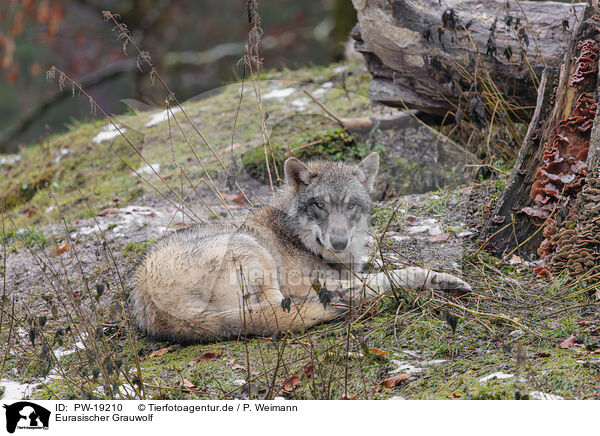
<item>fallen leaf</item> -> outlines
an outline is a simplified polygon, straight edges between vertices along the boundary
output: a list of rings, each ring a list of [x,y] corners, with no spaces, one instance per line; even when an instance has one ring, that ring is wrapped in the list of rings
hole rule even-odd
[[[194,363],[199,363],[201,362],[214,360],[218,358],[222,355],[222,352],[218,353],[210,352],[205,352],[202,356],[192,361]]]
[[[374,354],[378,355],[382,355],[386,354],[386,352],[377,348],[371,348],[370,351],[371,352]]]
[[[117,208],[108,208],[103,210],[98,213],[99,216],[106,216],[119,213],[119,209]]]
[[[313,365],[311,364],[305,367],[307,368],[304,369],[304,373],[309,380],[313,375],[314,372]]]
[[[551,354],[546,352],[541,352],[536,354],[537,357],[544,358],[551,357]]]
[[[416,218],[415,216],[409,216],[406,218],[409,223],[411,223],[411,224],[415,222]]]
[[[225,193],[221,193],[224,199],[230,202],[234,202],[240,206],[244,206],[245,204],[245,198],[243,194],[232,195],[230,194]]]
[[[241,369],[247,372],[248,370],[247,366],[238,364],[234,364],[232,367],[232,369]],[[253,375],[258,375],[259,373],[253,370],[251,370],[250,375],[255,376]]]
[[[297,387],[300,383],[300,378],[297,376],[293,376],[283,381],[282,387],[284,390],[291,391]]]
[[[540,278],[541,277],[549,277],[550,275],[550,270],[546,267],[538,267],[533,269],[536,274],[536,277]]]
[[[153,351],[149,356],[150,357],[160,356],[165,354],[179,347],[179,345],[173,345],[168,347],[162,348],[158,350]]]
[[[461,398],[461,395],[454,393],[452,394],[454,398]]]
[[[407,380],[411,377],[411,374],[407,373],[403,373],[383,380],[380,382],[375,391],[377,392],[380,390],[382,386],[389,388],[390,388],[394,387]]]
[[[437,235],[429,237],[429,242],[433,243],[440,242],[444,242],[448,241],[451,237],[451,235],[447,233],[442,233]]]
[[[592,323],[589,321],[581,321],[577,323],[579,324],[578,325],[583,327],[586,326],[590,326]]]
[[[280,390],[278,394],[280,396],[289,396],[293,391],[300,383],[301,382],[299,377],[297,376],[293,376],[289,378],[288,378],[284,381]]]
[[[344,400],[357,400],[357,399],[356,395],[344,395],[339,399]]]
[[[182,386],[190,389],[197,388],[197,386],[188,380],[184,378],[182,378],[181,385]]]
[[[53,254],[56,256],[62,254],[71,249],[71,245],[69,242],[65,242],[59,246],[54,252]]]
[[[576,337],[575,335],[572,335],[559,344],[559,348],[565,349],[567,348],[571,348],[574,346]]]

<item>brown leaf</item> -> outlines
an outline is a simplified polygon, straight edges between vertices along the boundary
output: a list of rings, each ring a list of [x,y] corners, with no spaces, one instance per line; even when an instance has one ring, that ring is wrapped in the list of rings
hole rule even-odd
[[[300,377],[296,376],[292,376],[284,381],[278,395],[282,396],[286,396],[290,395],[293,391],[300,383],[301,382]]]
[[[403,373],[383,380],[381,381],[376,389],[376,392],[378,392],[382,386],[390,388],[394,387],[407,380],[411,377],[411,374],[407,373]]]
[[[234,364],[232,367],[232,369],[241,369],[247,372],[248,370],[247,366],[238,364]],[[260,374],[252,369],[250,374],[253,376],[256,375]]]
[[[225,193],[221,193],[224,199],[230,202],[234,202],[240,206],[244,206],[245,204],[245,198],[243,194],[232,195],[230,194]]]
[[[103,210],[98,213],[99,216],[106,216],[119,213],[119,209],[117,208],[108,208]]]
[[[306,366],[304,370],[304,373],[309,380],[313,375],[314,371],[313,365],[311,364],[307,366]]]
[[[440,242],[444,242],[448,241],[451,237],[451,235],[447,233],[441,233],[441,234],[429,237],[429,242],[433,243]]]
[[[158,350],[153,351],[149,356],[150,357],[154,357],[163,355],[179,347],[179,345],[173,345],[168,347],[162,348]]]
[[[551,275],[550,270],[546,267],[538,267],[533,269],[536,274],[536,277],[540,278],[541,277],[548,277]]]
[[[377,348],[370,348],[370,352],[377,355],[385,355],[386,353],[386,352]]]
[[[188,380],[182,377],[181,386],[185,387],[189,389],[193,389],[198,387],[197,386]]]
[[[544,358],[551,357],[551,354],[547,352],[541,352],[536,354],[537,357]]]
[[[562,349],[571,348],[574,346],[576,337],[575,335],[572,335],[559,344],[559,348],[564,348]]]
[[[65,242],[59,246],[53,253],[55,256],[58,255],[62,254],[71,249],[71,245],[69,242]]]
[[[452,394],[454,398],[461,398],[461,395],[454,393]]]
[[[222,352],[217,353],[211,352],[205,352],[202,356],[192,361],[194,363],[199,363],[205,361],[209,361],[214,360],[218,358],[222,355]]]
[[[292,376],[284,381],[282,386],[284,390],[292,391],[296,386],[300,384],[300,378],[297,376]]]
[[[351,395],[352,394],[348,395],[344,395],[339,399],[344,400],[357,400],[357,399],[356,395]]]

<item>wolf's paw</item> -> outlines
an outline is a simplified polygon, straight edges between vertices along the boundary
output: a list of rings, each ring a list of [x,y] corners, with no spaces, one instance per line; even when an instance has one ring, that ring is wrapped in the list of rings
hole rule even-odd
[[[401,287],[418,290],[419,289],[435,289],[451,291],[456,291],[462,293],[466,293],[471,292],[471,287],[464,281],[450,274],[437,272],[417,267],[408,267],[404,269],[391,271],[390,275],[393,279],[395,285]]]
[[[470,293],[472,290],[469,284],[457,277],[450,274],[444,273],[432,272],[433,276],[431,281],[432,289],[438,289],[448,291],[453,291],[458,292],[462,294]]]
[[[326,287],[322,287],[318,292],[318,295],[319,301],[323,306],[324,309],[327,309],[327,305],[328,305],[332,302],[334,294],[333,292],[328,290]]]

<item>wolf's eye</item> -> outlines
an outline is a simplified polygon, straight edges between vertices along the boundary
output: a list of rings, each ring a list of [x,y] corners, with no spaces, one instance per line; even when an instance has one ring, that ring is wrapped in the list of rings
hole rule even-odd
[[[320,209],[322,209],[324,207],[324,203],[322,202],[316,202],[315,205],[317,207]]]
[[[355,206],[355,204],[351,203],[350,203],[347,205],[348,209],[353,209]]]

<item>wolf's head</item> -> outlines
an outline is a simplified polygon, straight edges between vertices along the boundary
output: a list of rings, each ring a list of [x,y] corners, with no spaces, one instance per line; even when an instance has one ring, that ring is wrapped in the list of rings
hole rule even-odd
[[[284,168],[286,182],[285,195],[286,200],[285,209],[292,222],[293,230],[299,237],[306,247],[330,262],[336,263],[340,261],[356,267],[361,265],[368,233],[370,202],[370,195],[379,166],[379,156],[374,151],[356,165],[339,162],[317,161],[304,163],[296,158],[290,158],[285,161]]]

